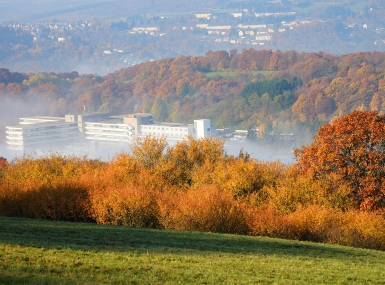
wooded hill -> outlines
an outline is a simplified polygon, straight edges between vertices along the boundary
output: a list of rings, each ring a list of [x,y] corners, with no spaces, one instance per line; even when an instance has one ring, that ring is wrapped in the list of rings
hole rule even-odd
[[[360,53],[337,56],[321,52],[317,53],[298,53],[294,51],[279,51],[246,49],[239,52],[233,50],[229,52],[223,51],[207,52],[205,56],[183,56],[144,63],[120,70],[103,77],[90,74],[80,75],[76,72],[68,73],[47,73],[25,74],[0,69],[0,126],[17,122],[18,117],[28,115],[63,115],[67,113],[81,113],[85,104],[87,111],[108,111],[118,114],[134,112],[152,112],[158,121],[179,122],[190,122],[197,118],[208,118],[219,128],[225,127],[246,129],[257,126],[263,139],[267,139],[271,133],[304,131],[313,135],[320,125],[336,116],[347,114],[355,110],[383,110],[385,106],[385,53],[379,52]]]

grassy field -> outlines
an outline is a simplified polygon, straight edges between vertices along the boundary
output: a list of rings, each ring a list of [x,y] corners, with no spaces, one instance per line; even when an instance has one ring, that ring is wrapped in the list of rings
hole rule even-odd
[[[327,245],[265,238],[188,232],[180,232],[131,228],[80,223],[56,222],[0,217],[0,284],[190,284],[194,283],[199,284],[385,284],[385,252],[375,251]]]
[[[222,72],[216,71],[218,72],[207,72],[206,75],[207,78],[212,78],[217,75],[219,75],[225,78],[229,78],[232,79],[236,77],[239,73],[237,72],[230,72],[226,71]],[[261,74],[265,76],[267,76],[276,72],[277,71],[253,71],[246,74],[252,74],[252,76],[256,76],[257,74]]]

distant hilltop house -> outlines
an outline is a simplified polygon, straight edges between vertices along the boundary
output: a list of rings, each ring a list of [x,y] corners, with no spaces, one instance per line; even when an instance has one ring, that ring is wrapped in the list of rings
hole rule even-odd
[[[209,25],[205,28],[208,30],[231,30],[232,26],[231,28],[231,25]]]
[[[197,29],[198,28],[205,29],[210,25],[208,24],[196,24]]]
[[[195,14],[195,17],[199,19],[204,19],[202,18],[206,19],[210,19],[211,15],[211,13],[199,13]]]
[[[146,32],[144,31],[151,32],[156,32],[160,30],[160,28],[156,26],[136,26],[131,29],[135,32],[140,32],[138,31]]]
[[[272,37],[271,35],[259,35],[255,37],[255,40],[258,41],[270,41]]]
[[[237,27],[240,29],[260,29],[265,28],[268,26],[265,24],[239,24]]]
[[[243,14],[243,12],[234,12],[236,13],[231,13],[231,15],[235,18],[242,18]]]
[[[291,16],[295,16],[296,13],[294,12],[279,12],[275,13],[255,13],[255,17],[280,17]]]
[[[228,34],[232,28],[231,25],[210,25],[206,27],[207,31],[208,35],[215,34],[219,35],[220,34],[225,35],[227,31]]]
[[[180,141],[191,135],[196,139],[207,138],[215,134],[215,127],[211,125],[211,121],[207,119],[194,120],[194,124],[168,123],[155,123],[152,114],[140,113],[121,115],[111,115],[108,113],[90,113],[86,114],[74,115],[69,114],[64,117],[50,117],[42,116],[27,118],[20,118],[19,125],[6,127],[6,132],[7,148],[14,150],[27,150],[41,148],[47,148],[51,146],[66,146],[80,141],[111,145],[112,144],[127,144],[138,138],[149,136],[158,138],[165,137],[170,143]]]

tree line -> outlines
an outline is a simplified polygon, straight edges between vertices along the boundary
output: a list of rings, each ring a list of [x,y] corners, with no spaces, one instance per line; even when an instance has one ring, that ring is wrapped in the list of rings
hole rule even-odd
[[[384,66],[385,52],[369,52],[337,56],[321,52],[317,53],[299,53],[295,51],[279,51],[246,49],[239,53],[235,50],[229,51],[208,51],[205,56],[185,56],[144,63],[117,71],[102,77],[91,74],[80,75],[76,72],[68,73],[37,73],[25,74],[2,69],[0,73],[0,97],[5,103],[0,106],[2,115],[0,120],[4,122],[6,114],[11,116],[16,112],[9,112],[11,102],[16,102],[29,107],[19,116],[32,115],[50,115],[61,116],[67,113],[81,113],[85,104],[87,111],[100,111],[121,114],[136,112],[153,113],[159,121],[188,123],[197,118],[209,118],[219,129],[224,127],[247,129],[255,125],[259,127],[261,138],[273,132],[303,132],[313,135],[321,125],[335,116],[344,115],[356,110],[382,110],[385,105],[385,75]]]

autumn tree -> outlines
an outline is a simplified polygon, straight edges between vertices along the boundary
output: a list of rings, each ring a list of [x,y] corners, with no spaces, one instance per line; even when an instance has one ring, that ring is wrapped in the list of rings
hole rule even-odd
[[[2,176],[2,174],[4,170],[8,167],[8,164],[7,159],[1,156],[0,157],[0,179]]]
[[[137,139],[133,145],[131,146],[132,154],[134,158],[138,165],[138,166],[142,166],[148,169],[154,169],[158,163],[160,163],[164,158],[163,151],[166,149],[167,145],[165,138],[153,138],[147,135],[143,140]]]
[[[300,169],[305,172],[312,171],[317,179],[332,175],[337,179],[336,183],[345,183],[352,188],[352,198],[361,210],[373,210],[385,208],[385,115],[381,115],[378,111],[355,111],[346,116],[339,117],[324,125],[318,131],[311,144],[295,151],[296,158]]]

